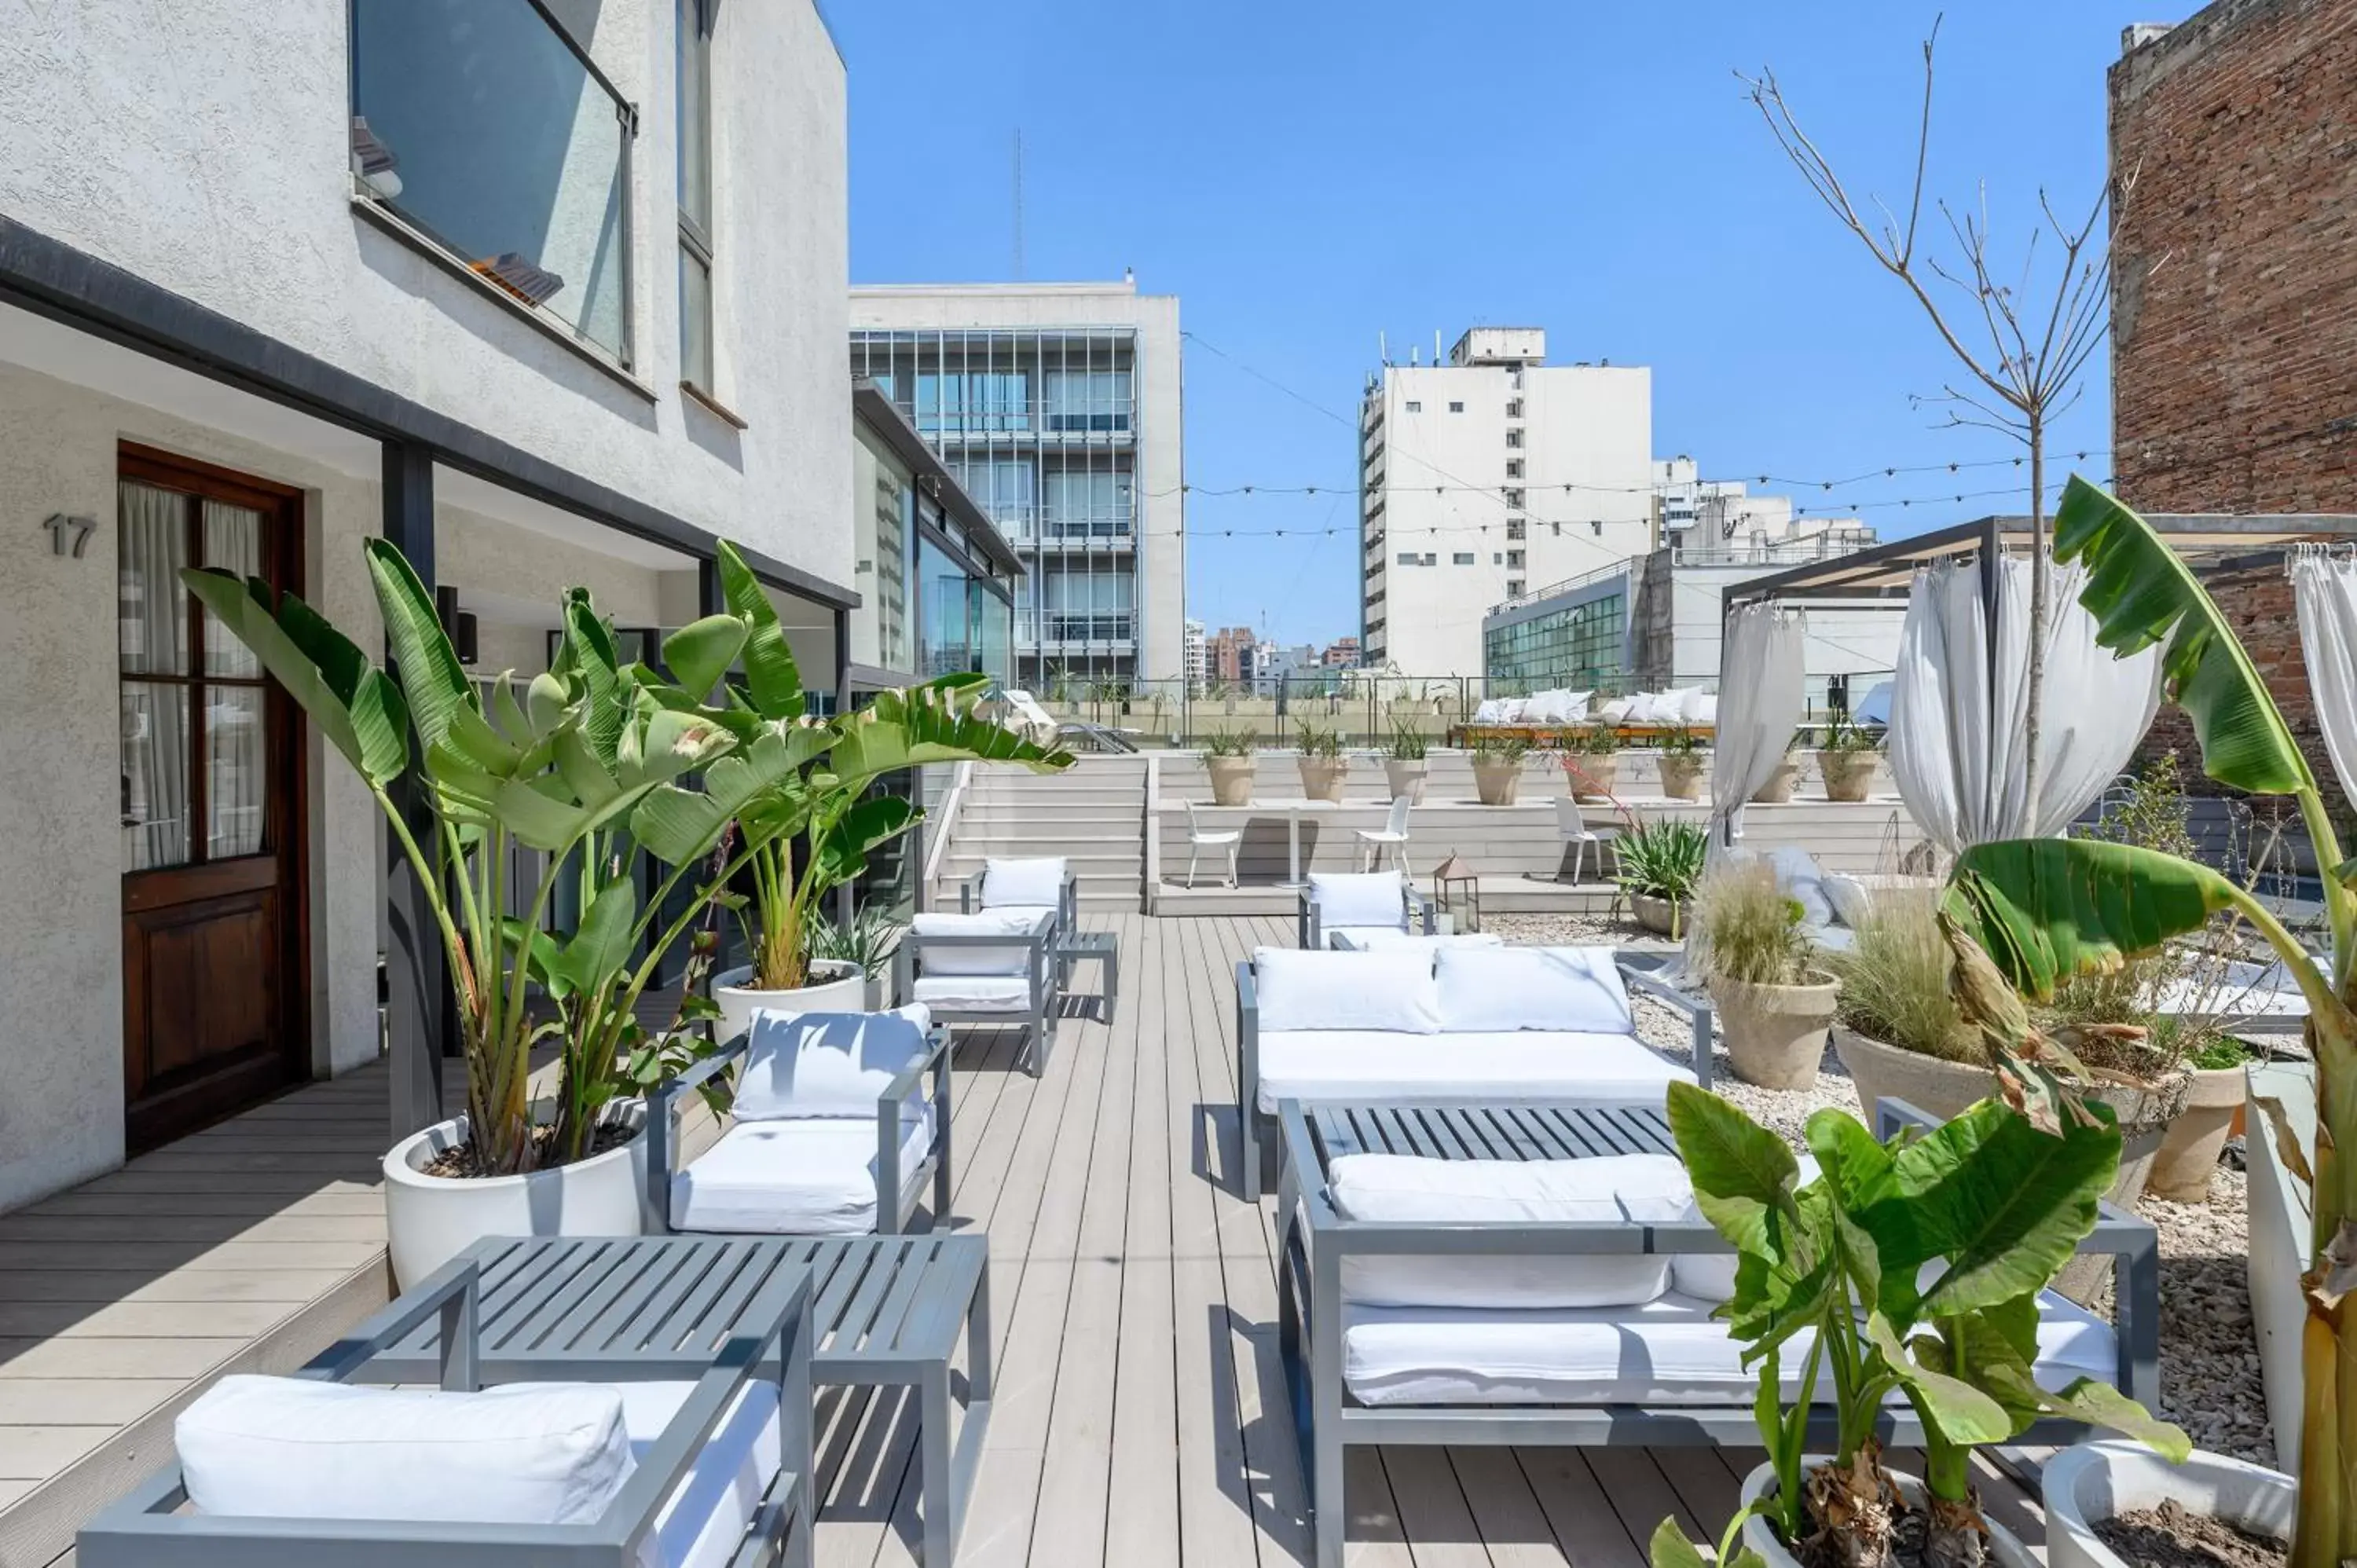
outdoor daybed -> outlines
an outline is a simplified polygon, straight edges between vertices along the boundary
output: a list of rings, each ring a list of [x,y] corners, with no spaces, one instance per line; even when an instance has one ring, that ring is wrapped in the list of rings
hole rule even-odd
[[[1299,893],[1297,911],[1298,945],[1308,950],[1353,945],[1348,939],[1385,934],[1432,934],[1437,928],[1432,906],[1399,871],[1310,875]]]
[[[1487,1108],[1379,1110],[1286,1100],[1280,1110],[1287,1160],[1281,1195],[1280,1346],[1315,1522],[1316,1568],[1340,1568],[1343,1559],[1345,1451],[1351,1444],[1756,1445],[1759,1379],[1712,1310],[1733,1291],[1732,1249],[1698,1213],[1663,1119],[1655,1112],[1534,1108],[1504,1096]],[[2080,1251],[2116,1256],[2115,1317],[2108,1324],[2050,1291],[2041,1296],[2037,1376],[2050,1388],[2094,1376],[2158,1409],[2158,1253],[2153,1227],[2108,1205]],[[1888,1443],[1919,1444],[1922,1433],[1910,1407],[1895,1402],[1881,1420]],[[2053,1420],[2030,1427],[2024,1443],[2072,1442],[2085,1428]],[[1883,1102],[1885,1135],[1899,1118],[1929,1121],[1902,1102]],[[1797,1340],[1785,1348],[1781,1365],[1794,1379],[1804,1359]]]
[[[1237,967],[1241,1189],[1256,1201],[1264,1185],[1263,1151],[1277,1147],[1269,1129],[1279,1101],[1287,1098],[1383,1104],[1483,1099],[1529,1104],[1554,1101],[1661,1106],[1672,1080],[1709,1087],[1713,1018],[1707,1002],[1679,992],[1609,948],[1444,948],[1309,952],[1265,947]],[[1693,1067],[1674,1063],[1641,1039],[1627,987],[1632,984],[1670,1003],[1690,1019]]]

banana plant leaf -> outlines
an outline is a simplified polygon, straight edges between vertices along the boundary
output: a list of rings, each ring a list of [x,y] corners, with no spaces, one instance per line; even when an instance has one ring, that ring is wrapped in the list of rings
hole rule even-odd
[[[677,684],[689,693],[709,693],[737,658],[748,639],[748,623],[734,614],[718,614],[702,618],[672,633],[662,644],[662,658]]]
[[[271,589],[258,578],[248,584],[223,571],[190,568],[179,575],[186,586],[260,661],[322,735],[370,785],[382,789],[402,775],[410,763],[408,709],[400,688],[387,673],[374,667],[361,650],[297,596],[283,594],[273,610]]]
[[[2130,959],[2157,950],[2172,938],[2201,930],[2214,912],[2235,905],[2238,890],[2220,873],[2164,853],[2127,844],[2081,839],[2006,841],[1973,846],[1959,858],[1943,903],[1946,914],[1986,952],[2007,982],[2022,994],[2050,1002],[2059,983],[2077,976],[2115,972]]]
[[[476,693],[441,625],[431,595],[399,550],[379,538],[364,543],[364,553],[379,603],[391,657],[422,746],[427,752],[443,740],[460,712],[480,714]]]
[[[992,722],[973,715],[971,686],[937,683],[877,694],[871,704],[840,722],[841,736],[830,754],[829,766],[841,786],[855,791],[882,774],[927,763],[979,760],[1015,763],[1044,774],[1071,767],[1073,756],[1063,748],[1044,748]]]
[[[723,540],[716,548],[716,564],[724,602],[731,614],[742,620],[748,631],[741,650],[746,677],[745,692],[752,708],[764,719],[777,721],[799,718],[804,711],[804,689],[799,669],[768,595],[733,544]]]
[[[803,767],[825,751],[834,733],[824,725],[771,724],[750,744],[714,761],[705,771],[703,790],[694,792],[665,783],[651,789],[631,812],[630,826],[633,840],[664,864],[675,866],[703,855],[732,819],[766,793],[797,778]]]
[[[861,800],[844,811],[817,839],[821,877],[830,886],[840,886],[864,874],[870,851],[909,831],[922,816],[921,811],[901,797],[879,794]]]

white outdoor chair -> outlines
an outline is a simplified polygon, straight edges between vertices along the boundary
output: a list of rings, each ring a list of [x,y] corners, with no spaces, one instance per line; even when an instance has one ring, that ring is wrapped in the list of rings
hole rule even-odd
[[[1555,798],[1555,805],[1559,841],[1572,844],[1574,856],[1571,882],[1576,885],[1580,881],[1586,854],[1590,845],[1596,846],[1599,875],[1602,869],[1602,835],[1587,827],[1577,800],[1568,793]]]
[[[1375,870],[1386,847],[1392,851],[1394,865],[1404,876],[1412,877],[1414,874],[1405,854],[1410,838],[1407,824],[1413,802],[1407,796],[1399,796],[1391,800],[1385,827],[1380,830],[1354,830],[1361,850],[1361,867],[1365,873]]]
[[[1025,1059],[1033,1076],[1043,1074],[1053,1043],[1063,969],[1060,950],[1077,929],[1076,882],[1064,857],[988,859],[983,873],[961,886],[959,913],[925,912],[915,915],[896,952],[896,995],[927,1005],[937,1023],[1022,1026],[1028,1033]]]
[[[1194,887],[1199,856],[1205,850],[1224,851],[1228,865],[1227,886],[1238,886],[1238,861],[1243,833],[1241,830],[1207,830],[1200,824],[1197,802],[1190,800],[1186,802],[1189,849],[1189,864],[1187,875],[1187,886]]]
[[[1299,894],[1297,926],[1300,947],[1312,950],[1325,950],[1347,937],[1430,935],[1436,930],[1435,911],[1409,880],[1398,871],[1312,874]]]

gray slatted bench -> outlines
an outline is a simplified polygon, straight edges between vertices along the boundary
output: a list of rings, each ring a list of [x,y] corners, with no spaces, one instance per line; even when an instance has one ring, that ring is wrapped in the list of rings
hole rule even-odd
[[[920,1480],[925,1563],[937,1568],[952,1562],[992,1408],[987,1238],[977,1234],[823,1238],[656,1236],[624,1239],[492,1239],[469,1251],[481,1270],[481,1368],[490,1381],[552,1353],[597,1354],[602,1348],[668,1345],[686,1350],[717,1342],[771,1277],[806,1269],[811,1276],[811,1379],[815,1385],[913,1388],[919,1391]],[[413,1330],[369,1365],[370,1381],[425,1381],[438,1375],[436,1336],[430,1326]],[[963,1335],[968,1357],[963,1423],[953,1434],[952,1361]]]
[[[1678,1153],[1663,1111],[1655,1107],[1497,1103],[1349,1104],[1284,1100],[1277,1112],[1286,1156],[1276,1211],[1284,1230],[1279,1283],[1280,1348],[1315,1524],[1316,1568],[1340,1568],[1343,1560],[1345,1449],[1350,1444],[1753,1445],[1760,1440],[1749,1391],[1722,1403],[1362,1403],[1345,1387],[1342,1273],[1345,1258],[1732,1252],[1708,1223],[1377,1223],[1344,1219],[1327,1191],[1331,1160],[1359,1153],[1504,1161]],[[2159,1294],[2158,1234],[2150,1224],[2104,1203],[2096,1227],[2077,1251],[2115,1258],[2115,1385],[2158,1412]],[[1887,1408],[1878,1423],[1888,1444],[1920,1444],[1921,1421],[1907,1405]],[[1884,1100],[1878,1108],[1878,1134],[1887,1140],[1903,1122],[1928,1128],[1934,1121],[1903,1101]],[[2026,1444],[2076,1442],[2087,1433],[2081,1423],[2046,1419],[2015,1440]],[[1819,1441],[1833,1437],[1832,1412],[1821,1410]]]

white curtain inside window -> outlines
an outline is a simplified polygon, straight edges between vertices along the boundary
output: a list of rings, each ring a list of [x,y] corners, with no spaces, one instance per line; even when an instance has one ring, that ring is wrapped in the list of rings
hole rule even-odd
[[[2296,554],[2290,566],[2304,657],[2314,704],[2330,760],[2344,795],[2357,795],[2357,557],[2305,548]]]
[[[258,854],[264,846],[266,759],[264,691],[259,686],[209,685],[203,689],[205,703],[207,854],[218,859]],[[249,578],[262,573],[262,515],[255,511],[209,499],[202,502],[201,523],[204,564]],[[262,673],[256,657],[206,612],[203,643],[206,675],[255,680]]]
[[[188,714],[187,687],[137,677],[188,674],[187,596],[178,574],[187,563],[186,497],[128,481],[119,484],[118,619],[120,668],[124,677],[120,700],[120,798],[125,872],[182,865],[190,858],[188,811]]]

